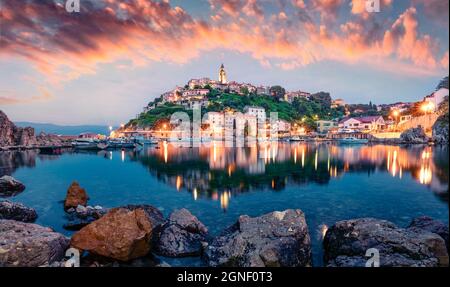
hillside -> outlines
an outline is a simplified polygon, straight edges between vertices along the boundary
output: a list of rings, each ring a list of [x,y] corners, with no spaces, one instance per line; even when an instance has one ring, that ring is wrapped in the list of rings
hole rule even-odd
[[[326,93],[313,94],[310,100],[298,98],[291,103],[286,102],[276,97],[267,95],[257,95],[253,94],[247,95],[242,95],[231,93],[222,92],[211,88],[207,97],[210,105],[206,108],[202,108],[202,114],[215,111],[220,112],[229,109],[244,113],[245,106],[256,106],[265,108],[267,115],[271,112],[278,112],[278,118],[285,120],[292,123],[298,122],[313,128],[317,119],[331,119],[343,116],[344,111],[343,108],[331,108],[331,97]],[[155,108],[145,113],[141,113],[138,118],[129,121],[126,126],[130,128],[134,128],[138,127],[145,128],[152,128],[160,121],[167,121],[174,112],[185,111],[191,116],[193,110],[186,110],[183,106],[170,103],[165,103],[156,106]],[[162,98],[158,98],[154,101],[149,103],[149,106],[160,102]]]

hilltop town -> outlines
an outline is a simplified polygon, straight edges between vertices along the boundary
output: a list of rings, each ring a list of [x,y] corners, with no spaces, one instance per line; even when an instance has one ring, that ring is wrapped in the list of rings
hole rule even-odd
[[[112,134],[116,136],[127,136],[141,134],[158,138],[169,138],[174,127],[169,122],[171,114],[181,111],[187,112],[191,117],[193,108],[200,108],[202,112],[202,134],[214,138],[223,138],[226,131],[237,126],[257,126],[259,129],[246,131],[247,135],[255,136],[268,133],[274,129],[278,130],[279,136],[288,138],[305,136],[341,138],[351,135],[360,138],[397,138],[406,130],[420,126],[431,137],[434,124],[442,112],[440,108],[444,102],[448,103],[448,76],[441,81],[435,91],[416,102],[404,102],[376,105],[371,102],[367,104],[347,104],[343,99],[332,99],[330,93],[324,92],[313,93],[302,91],[287,91],[281,86],[260,86],[228,80],[225,68],[223,64],[219,68],[217,81],[206,77],[190,80],[183,86],[178,86],[150,102],[144,108],[142,113]],[[274,123],[269,121],[269,112],[278,112],[278,118]]]

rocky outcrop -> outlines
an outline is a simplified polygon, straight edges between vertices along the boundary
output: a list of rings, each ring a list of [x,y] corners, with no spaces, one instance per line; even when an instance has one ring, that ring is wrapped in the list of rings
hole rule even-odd
[[[301,210],[287,210],[282,212],[274,212],[258,217],[252,218],[246,215],[240,216],[236,224],[224,231],[222,235],[214,239],[206,248],[204,256],[208,266],[258,267],[282,267],[311,266],[311,248],[310,237],[305,219],[304,214]]]
[[[447,114],[441,115],[437,120],[433,126],[432,130],[433,140],[436,144],[447,145],[449,144],[449,117],[448,112]]]
[[[429,139],[425,132],[421,127],[416,127],[418,128],[412,128],[405,131],[400,135],[400,138],[403,143],[412,144],[425,144],[429,142]]]
[[[107,210],[100,206],[94,206],[96,207],[89,206],[85,207],[80,205],[76,208],[69,208],[66,215],[68,222],[63,225],[64,229],[73,231],[77,231],[89,224],[100,218],[107,213]]]
[[[35,210],[24,205],[20,203],[16,203],[5,200],[6,201],[0,201],[0,220],[3,219],[15,220],[25,222],[34,222],[37,218],[37,214]]]
[[[25,128],[18,127],[12,122],[8,118],[5,113],[0,110],[0,148],[16,147],[20,146],[21,147],[49,146],[60,146],[64,145],[64,141],[56,135],[47,135],[43,133],[35,137],[35,130],[30,127],[23,127]]]
[[[208,231],[206,227],[193,215],[187,209],[181,209],[175,211],[170,214],[168,221],[164,226],[162,226],[160,235],[155,246],[156,252],[162,256],[173,257],[200,256],[202,247],[206,242],[206,238]]]
[[[423,267],[448,266],[448,255],[444,241],[439,235],[422,230],[400,228],[390,222],[371,218],[363,218],[361,219],[348,220],[338,222],[328,229],[323,242],[324,248],[324,257],[325,265],[336,267],[364,267],[369,258],[365,256],[368,250],[373,248],[379,251],[380,266],[387,267],[410,267],[419,266]]]
[[[25,223],[13,220],[0,220],[0,267],[12,267],[16,266],[25,267],[35,267],[52,264],[53,262],[60,261],[64,256],[70,240],[61,234],[55,232],[51,229],[30,223]]]
[[[426,216],[423,216],[416,218],[412,221],[408,227],[410,229],[416,229],[428,231],[437,234],[443,238],[445,242],[448,252],[449,244],[449,229],[448,225],[447,225],[442,222],[438,221]]]
[[[6,175],[2,177],[0,177],[0,197],[5,197],[17,195],[19,193],[25,190],[25,185],[23,184],[19,181],[10,176]]]
[[[127,261],[144,256],[149,253],[152,233],[152,225],[143,209],[137,209],[132,211],[122,208],[116,208],[111,210],[105,215],[99,219],[81,229],[81,230],[74,234],[71,240],[71,246],[81,250],[88,251],[93,254],[121,261]]]
[[[85,190],[86,189],[81,188],[79,184],[77,182],[73,182],[69,187],[67,191],[66,198],[64,203],[64,207],[66,210],[70,208],[76,208],[80,205],[82,206],[86,206],[89,198]]]

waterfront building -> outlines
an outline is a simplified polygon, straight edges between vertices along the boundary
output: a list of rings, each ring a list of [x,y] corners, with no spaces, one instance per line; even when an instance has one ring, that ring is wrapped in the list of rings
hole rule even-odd
[[[256,117],[258,125],[264,125],[266,122],[266,114],[265,109],[261,107],[251,106],[247,106],[243,108],[245,113]]]
[[[348,130],[366,132],[370,132],[379,131],[385,129],[386,125],[385,121],[382,116],[369,116],[365,117],[347,118],[342,119],[339,123],[339,129],[344,130]]]
[[[316,121],[317,129],[318,132],[322,134],[325,134],[332,130],[337,128],[338,126],[338,122],[334,121],[324,120],[318,120],[320,121]]]

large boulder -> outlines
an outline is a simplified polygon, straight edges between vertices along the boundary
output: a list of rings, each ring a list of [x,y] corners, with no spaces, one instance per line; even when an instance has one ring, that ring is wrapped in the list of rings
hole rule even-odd
[[[449,244],[449,226],[441,222],[433,219],[427,216],[422,216],[417,218],[416,218],[412,221],[408,227],[408,228],[415,229],[423,230],[438,234],[440,236],[444,239],[448,252]]]
[[[449,144],[449,117],[448,113],[445,114],[440,116],[437,120],[433,126],[432,131],[433,139],[436,144],[447,145]]]
[[[110,210],[106,215],[86,226],[72,236],[71,242],[71,246],[81,250],[88,251],[93,254],[121,261],[128,261],[149,254],[152,234],[152,225],[143,209],[137,209],[132,211],[122,208],[116,208]]]
[[[37,143],[33,128],[29,127],[24,128],[18,127],[12,122],[8,118],[5,113],[0,110],[0,147],[17,146],[32,146]]]
[[[137,205],[129,204],[131,205],[121,206],[121,208],[124,208],[133,211],[133,210],[140,209],[144,210],[145,213],[149,219],[152,225],[153,230],[158,229],[165,223],[164,215],[162,213],[159,209],[150,205],[142,204]]]
[[[66,198],[64,202],[64,207],[66,210],[70,208],[75,208],[79,206],[79,205],[84,206],[86,206],[89,198],[85,190],[86,189],[81,188],[79,184],[77,182],[73,182],[69,187],[67,191]]]
[[[236,224],[224,231],[222,235],[216,238],[207,246],[204,255],[208,266],[254,267],[303,267],[312,265],[310,237],[304,214],[301,210],[286,210],[282,212],[277,211],[258,217],[252,218],[246,215],[240,216]]]
[[[15,220],[25,222],[33,222],[37,219],[37,214],[35,210],[24,205],[20,203],[16,203],[5,200],[6,201],[0,201],[0,219],[4,219]]]
[[[162,227],[160,235],[155,246],[157,253],[163,256],[174,257],[197,256],[201,254],[203,244],[206,243],[206,238],[208,231],[206,227],[193,215],[186,209],[181,209],[175,211],[170,214],[168,222]]]
[[[19,181],[10,176],[6,175],[1,177],[0,178],[0,197],[5,197],[17,195],[19,193],[25,190],[25,185],[23,184]]]
[[[400,228],[390,222],[371,218],[363,218],[361,219],[347,220],[338,222],[328,229],[323,242],[324,248],[324,260],[326,266],[339,267],[364,267],[370,257],[366,257],[366,252],[373,248],[379,251],[380,266],[387,267],[427,267],[444,266],[448,265],[448,256],[444,241],[439,235],[422,230],[406,229]]]
[[[25,267],[36,267],[50,264],[56,261],[60,261],[64,256],[65,252],[69,245],[69,239],[61,234],[55,232],[49,228],[30,223],[25,223],[13,220],[0,220],[0,267],[12,267],[16,266]]]
[[[412,128],[405,131],[400,135],[400,138],[403,143],[412,144],[425,144],[429,142],[429,139],[422,127],[415,127],[417,128]]]

